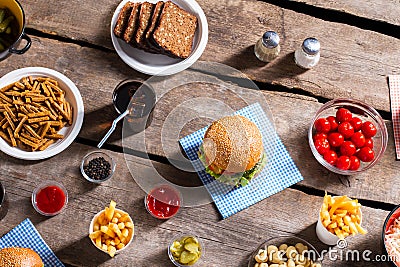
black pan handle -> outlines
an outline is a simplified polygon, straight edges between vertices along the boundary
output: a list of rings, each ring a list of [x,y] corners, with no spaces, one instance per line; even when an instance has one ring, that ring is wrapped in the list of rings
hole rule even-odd
[[[9,50],[10,53],[20,54],[24,54],[31,46],[31,38],[27,35],[24,33],[22,33],[21,38],[27,41],[26,46],[21,49],[17,49],[13,47],[12,46]]]

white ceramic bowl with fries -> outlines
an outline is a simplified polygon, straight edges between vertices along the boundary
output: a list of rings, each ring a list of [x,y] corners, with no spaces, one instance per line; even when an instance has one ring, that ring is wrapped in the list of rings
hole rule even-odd
[[[59,126],[60,129],[56,129],[54,125],[54,134],[59,135],[59,139],[54,139],[48,147],[41,151],[39,149],[36,151],[28,151],[18,147],[14,147],[2,138],[0,138],[0,150],[5,153],[16,158],[28,160],[38,160],[51,157],[61,152],[71,144],[78,134],[82,126],[84,114],[84,107],[81,95],[75,84],[68,78],[64,75],[54,70],[41,67],[29,67],[16,70],[9,73],[0,78],[0,96],[3,100],[0,104],[6,103],[4,100],[4,95],[10,99],[14,97],[13,101],[19,97],[9,95],[13,92],[4,91],[3,93],[1,88],[18,81],[25,77],[31,77],[34,79],[40,77],[45,77],[57,81],[58,85],[58,88],[65,92],[64,102],[57,102],[59,103],[65,103],[72,108],[64,114],[69,117],[71,125]],[[26,98],[21,98],[24,104],[19,105],[19,111],[13,107],[15,106],[10,106],[16,112],[22,113],[20,107],[26,105]],[[50,120],[54,120],[55,115],[54,114],[47,120],[41,121],[41,123],[48,123],[51,131]],[[16,120],[15,123],[14,128],[18,128],[17,126],[21,121]],[[40,109],[46,105],[41,103],[39,103],[43,106],[36,106]],[[5,117],[4,113],[0,111],[2,118]],[[21,92],[26,92],[26,89],[21,89]],[[61,109],[66,110],[62,104],[61,105]],[[34,97],[32,97],[30,101],[35,101]],[[58,119],[61,123],[61,114]],[[61,97],[56,99],[61,101]],[[51,100],[49,96],[47,100]],[[43,131],[43,128],[38,128]],[[3,130],[1,126],[0,130]]]
[[[115,208],[115,202],[111,201],[110,206],[103,210],[97,213],[93,218],[90,224],[89,229],[89,237],[92,241],[93,245],[101,251],[108,254],[112,257],[117,254],[125,250],[132,242],[134,238],[135,232],[134,222],[128,213],[122,210]],[[119,220],[124,221],[115,223],[118,225],[121,232],[119,236],[115,231],[111,229],[112,227],[106,218],[108,213],[112,210],[114,210],[111,217],[112,217],[111,221],[118,216],[116,216],[118,212],[121,216]],[[96,240],[93,235],[96,235],[95,231],[101,232],[98,236],[102,239],[106,238],[110,240],[108,244],[102,241]],[[126,240],[122,240],[124,233],[124,229],[132,229],[132,232],[128,236]],[[111,245],[115,248],[111,253],[109,249]],[[120,226],[119,223],[124,223],[126,226]],[[113,233],[106,234],[109,229]],[[106,226],[105,227],[103,232],[102,226]],[[126,225],[130,223],[132,227]],[[116,237],[111,238],[112,234]],[[118,247],[119,243],[124,244],[119,246]],[[99,246],[107,246],[103,248]],[[126,217],[126,219],[122,218]],[[96,229],[99,228],[99,230]]]

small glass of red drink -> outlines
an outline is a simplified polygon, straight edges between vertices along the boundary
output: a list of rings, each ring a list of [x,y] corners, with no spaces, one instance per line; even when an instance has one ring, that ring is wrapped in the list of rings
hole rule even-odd
[[[168,219],[176,215],[181,205],[182,201],[182,197],[179,191],[172,186],[163,184],[164,185],[159,185],[153,188],[145,198],[144,201],[146,209],[152,216],[158,219]]]
[[[32,204],[36,211],[41,214],[47,216],[53,216],[60,213],[64,209],[68,202],[68,194],[66,188],[62,184],[55,181],[45,181],[35,188],[32,194]]]

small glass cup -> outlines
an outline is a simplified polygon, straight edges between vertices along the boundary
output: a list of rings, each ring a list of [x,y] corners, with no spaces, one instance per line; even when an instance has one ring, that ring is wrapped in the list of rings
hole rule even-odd
[[[198,236],[193,234],[185,234],[185,233],[178,236],[175,236],[171,241],[168,246],[168,255],[171,261],[175,266],[179,267],[192,266],[196,266],[201,260],[204,256],[204,252],[205,252],[203,244]],[[199,245],[199,247],[200,255],[198,259],[195,263],[190,265],[188,264],[184,264],[180,263],[175,259],[172,251],[171,250],[171,246],[172,248],[174,242],[177,241],[179,241],[185,238],[187,238],[190,237],[194,238],[198,241]]]
[[[116,164],[113,158],[109,155],[108,154],[101,151],[95,151],[89,153],[85,155],[82,161],[80,166],[80,170],[85,179],[89,181],[90,182],[97,183],[101,183],[106,181],[112,177],[115,171],[116,165]],[[84,167],[89,165],[90,161],[101,157],[103,157],[106,161],[110,163],[110,174],[106,177],[103,179],[95,179],[91,177],[85,172]]]
[[[54,181],[45,181],[37,186],[34,190],[31,198],[32,204],[35,210],[39,213],[46,216],[53,216],[58,214],[62,212],[62,211],[66,206],[68,202],[68,194],[66,189],[61,183]],[[42,190],[50,190],[47,192],[42,192],[47,196],[49,192],[58,195],[57,196],[58,200],[60,200],[60,203],[50,203],[54,206],[49,210],[54,210],[48,212],[40,209],[41,204],[39,204],[41,198],[40,194]]]
[[[182,197],[180,192],[176,189],[169,185],[164,184],[155,186],[145,197],[144,200],[145,207],[148,212],[154,217],[158,219],[167,219],[171,218],[177,214],[179,210],[182,203]]]
[[[314,156],[320,164],[332,172],[343,175],[354,175],[369,169],[377,163],[383,155],[387,147],[388,137],[387,129],[383,120],[379,113],[371,106],[358,100],[343,98],[338,98],[325,103],[317,112],[313,118],[308,133],[309,145]],[[359,117],[363,122],[368,121],[373,123],[377,130],[376,135],[372,138],[374,143],[373,148],[375,156],[371,162],[361,162],[361,167],[357,170],[343,170],[332,165],[325,160],[323,155],[319,154],[314,144],[313,137],[316,132],[315,123],[319,118],[325,118],[329,116],[334,116],[339,108],[345,108],[351,111],[353,117]]]

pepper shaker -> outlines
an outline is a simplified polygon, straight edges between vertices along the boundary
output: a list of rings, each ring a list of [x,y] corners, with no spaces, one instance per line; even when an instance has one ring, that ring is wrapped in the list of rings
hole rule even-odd
[[[315,38],[311,37],[304,40],[300,48],[298,48],[295,52],[294,60],[297,65],[305,69],[310,69],[316,65],[319,61],[320,57],[320,44],[318,40]]]
[[[280,39],[277,33],[273,31],[268,31],[263,34],[263,35],[257,42],[254,48],[254,52],[257,58],[262,61],[265,62],[269,62],[276,58],[279,55],[280,51],[280,47],[279,43]]]

